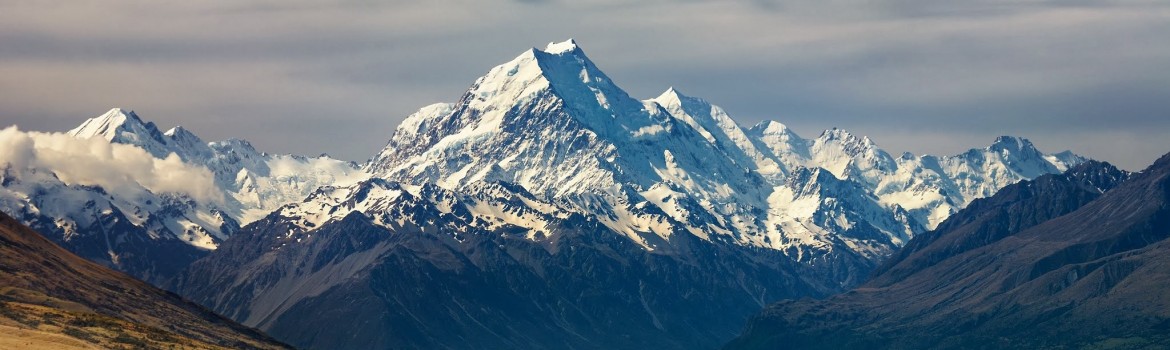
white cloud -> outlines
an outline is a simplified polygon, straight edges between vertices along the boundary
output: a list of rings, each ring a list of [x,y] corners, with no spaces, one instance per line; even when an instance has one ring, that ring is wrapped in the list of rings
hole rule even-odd
[[[77,139],[61,133],[24,132],[13,126],[0,130],[0,164],[6,164],[12,174],[18,177],[32,174],[50,172],[63,182],[70,185],[99,186],[111,193],[135,193],[144,189],[156,194],[167,193],[185,194],[202,203],[224,203],[223,193],[215,186],[214,177],[207,169],[186,164],[177,156],[173,154],[164,159],[157,159],[143,149],[134,146],[110,143],[99,138]]]

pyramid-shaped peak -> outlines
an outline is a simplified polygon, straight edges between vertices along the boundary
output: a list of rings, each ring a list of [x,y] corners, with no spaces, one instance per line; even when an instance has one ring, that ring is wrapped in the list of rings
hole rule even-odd
[[[672,108],[682,108],[690,113],[707,114],[713,106],[712,104],[703,99],[686,95],[673,87],[671,87],[657,97],[649,100],[669,109]]]
[[[644,107],[641,101],[635,100],[605,75],[576,45],[576,41],[571,40],[551,44],[544,50],[530,49],[508,62],[495,67],[477,81],[468,92],[469,99],[467,105],[470,109],[484,111],[507,111],[520,106],[528,106],[541,103],[536,99],[554,99],[564,102],[566,109],[573,111],[572,117],[596,130],[612,129],[619,133],[627,127],[636,130],[652,122],[650,117],[628,117],[642,113]],[[474,120],[465,120],[470,125],[489,128],[494,127],[506,119],[503,114],[492,113],[480,115]],[[627,125],[619,126],[613,123],[617,116],[627,116],[618,121]]]
[[[133,122],[135,123],[144,124],[140,117],[132,110],[117,107],[111,109],[103,114],[89,120],[103,121],[107,121],[119,123]]]
[[[187,129],[181,126],[176,126],[163,133],[165,136],[175,141],[192,145],[202,144],[205,142],[196,135]]]
[[[577,43],[574,39],[571,38],[567,40],[562,42],[550,42],[543,51],[543,52],[551,54],[562,54],[580,50],[580,49]]]
[[[672,104],[669,102],[675,102],[688,100],[697,101],[702,101],[701,99],[689,96],[681,92],[677,89],[672,86],[665,91],[657,97],[653,99],[661,104]]]
[[[672,86],[671,86],[657,97],[653,100],[663,101],[661,100],[677,99],[683,96]]]
[[[673,87],[669,87],[669,88],[658,96],[651,100],[663,105],[667,106],[677,104],[686,96],[681,94]]]
[[[689,97],[687,96],[677,89],[675,87],[671,86],[659,96],[662,97],[667,96],[682,97]]]
[[[145,123],[138,117],[134,111],[121,108],[112,108],[104,114],[88,119],[76,128],[75,128],[66,133],[73,137],[85,139],[96,137],[100,137],[107,140],[112,140],[121,133],[126,132],[135,132],[144,131],[149,135],[153,129],[156,133],[157,131],[153,123]]]
[[[175,137],[177,136],[184,137],[188,135],[194,135],[194,134],[182,126],[180,125],[172,128],[163,133],[164,135],[170,137]]]
[[[133,110],[125,109],[118,107],[114,107],[103,115],[118,116],[122,116],[136,120],[141,120]]]
[[[494,90],[503,89],[514,89],[527,90],[528,86],[541,85],[543,80],[553,84],[562,83],[569,83],[574,81],[578,84],[585,83],[598,79],[608,81],[607,77],[591,62],[579,48],[573,38],[563,42],[551,42],[544,50],[533,48],[525,51],[510,61],[495,67],[484,76],[479,79],[476,87],[479,92],[505,92]]]

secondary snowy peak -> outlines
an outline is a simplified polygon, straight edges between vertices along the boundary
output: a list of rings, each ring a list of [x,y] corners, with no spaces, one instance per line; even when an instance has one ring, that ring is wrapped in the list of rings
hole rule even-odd
[[[165,158],[173,153],[186,162],[203,162],[212,156],[206,142],[183,127],[177,126],[165,132],[161,132],[155,123],[144,121],[135,112],[120,108],[114,108],[104,114],[87,120],[77,127],[67,132],[68,135],[81,139],[98,138],[115,143],[133,145],[142,148],[158,158]]]
[[[809,150],[809,141],[802,138],[784,124],[774,121],[764,121],[757,124],[746,131],[749,137],[758,149],[776,159],[787,169],[807,166],[810,158]]]
[[[656,103],[662,107],[673,117],[683,122],[701,135],[711,144],[727,152],[737,164],[750,170],[754,170],[766,177],[778,177],[783,175],[784,169],[776,159],[759,150],[754,142],[744,130],[721,108],[701,99],[684,95],[672,86],[659,96],[648,101]]]
[[[858,137],[845,130],[834,127],[824,131],[814,140],[814,144],[829,144],[833,143],[838,144],[845,153],[852,155],[856,155],[876,151],[878,147],[874,142],[867,137]]]
[[[154,123],[145,122],[133,111],[120,108],[114,108],[103,114],[89,119],[79,126],[67,132],[68,135],[81,139],[98,138],[117,143],[137,145],[159,158],[165,158],[170,152],[166,139]]]
[[[1011,169],[1027,177],[1033,177],[1052,172],[1063,172],[1076,165],[1082,163],[1088,159],[1066,151],[1050,155],[1040,152],[1028,139],[1011,136],[999,136],[987,150],[998,153],[1004,159],[1010,161],[1009,166],[1015,166]]]
[[[181,126],[176,126],[165,132],[163,135],[180,143],[187,145],[192,148],[205,144],[203,140],[193,133]]]
[[[727,117],[721,110],[703,100],[683,95],[671,87],[659,96],[648,101],[657,104],[666,109],[670,115],[682,121],[694,129],[709,142],[713,144],[726,141],[717,138],[717,133],[722,135],[722,129],[716,117]],[[731,120],[729,118],[722,119]]]
[[[878,198],[862,185],[850,180],[841,180],[823,168],[802,168],[795,168],[784,183],[776,187],[769,198],[767,232],[756,245],[765,246],[784,251],[800,261],[814,264],[828,260],[835,255],[859,255],[865,260],[875,260],[891,252],[924,229],[920,223],[898,207],[890,208],[883,205]]]
[[[288,155],[269,155],[258,151],[246,141],[236,139],[208,143],[183,127],[174,127],[163,134],[153,123],[145,122],[131,111],[116,109],[88,120],[67,134],[21,133],[13,129],[0,132],[0,137],[24,141],[13,144],[31,148],[33,157],[0,161],[0,210],[11,214],[77,254],[149,281],[158,282],[171,278],[193,261],[207,254],[239,229],[241,222],[247,224],[288,203],[300,201],[319,186],[350,184],[367,177],[355,164],[325,157],[312,158]],[[15,161],[22,166],[4,165]]]
[[[203,161],[213,156],[207,146],[207,143],[199,137],[182,126],[177,126],[163,133],[169,150],[177,154],[183,159],[192,162]]]
[[[676,88],[672,86],[658,96],[650,100],[668,108],[673,107],[686,108],[682,105],[686,104],[692,106],[691,108],[709,108],[714,106],[702,99],[686,95],[676,89]]]
[[[808,167],[825,169],[840,179],[851,179],[869,188],[876,187],[881,178],[897,169],[897,165],[894,159],[867,137],[858,137],[842,129],[834,128],[826,130],[814,139],[803,139],[784,124],[773,121],[764,121],[748,129],[748,134],[759,147],[770,152],[772,156],[788,168]]]
[[[908,210],[931,229],[975,199],[990,196],[1005,186],[1046,174],[1062,172],[1078,164],[1083,163],[1086,159],[1066,151],[1055,155],[1045,155],[1026,139],[1009,136],[1000,136],[988,147],[970,150],[959,155],[939,157],[928,155],[918,156],[906,155],[897,159],[897,170],[883,178],[874,191],[889,205],[896,204]]]
[[[1059,173],[1083,162],[1085,158],[1062,152],[1060,156],[1043,154],[1027,139],[1009,136],[1000,136],[988,147],[981,149],[972,149],[962,154],[943,158],[939,162],[945,172],[955,179],[983,179],[978,182],[966,180],[958,180],[957,184],[964,195],[968,195],[967,202],[975,198],[989,196],[1002,187],[1024,179],[1028,179],[1051,173]]]
[[[131,274],[141,279],[156,282],[165,280],[217,245],[238,229],[238,223],[222,209],[227,197],[217,188],[212,174],[201,166],[185,163],[175,156],[160,158],[138,146],[110,142],[98,137],[83,139],[60,133],[27,133],[11,128],[0,131],[0,142],[13,147],[7,155],[0,154],[0,211],[8,213],[65,247],[87,258]]]
[[[158,198],[164,194],[111,192],[107,200],[117,203],[118,209],[131,217],[136,225],[159,237],[175,236],[186,243],[202,249],[213,249],[234,230],[221,227],[225,222],[246,224],[263,216],[284,204],[301,200],[319,186],[352,183],[366,177],[356,164],[324,157],[311,158],[292,155],[272,155],[259,152],[248,141],[237,139],[209,143],[185,128],[178,126],[161,133],[154,123],[145,121],[132,111],[116,108],[104,114],[87,120],[66,134],[76,139],[102,139],[114,144],[134,146],[146,150],[153,158],[162,159],[175,155],[185,164],[208,170],[213,177],[215,193],[222,194],[216,204],[192,200],[179,210],[160,207],[165,203],[184,203],[177,200],[165,201]],[[86,189],[63,186],[47,180],[38,185],[43,188],[41,198],[26,196],[36,190],[5,185],[18,198],[25,196],[27,203],[12,203],[12,207],[44,207],[39,201],[44,198],[73,196],[79,200],[84,196],[69,194]],[[45,211],[45,217],[60,222],[79,222],[70,213]],[[171,219],[161,211],[184,214],[191,218]],[[196,239],[184,236],[185,232],[204,232]],[[86,204],[64,202],[60,205],[84,206]],[[51,189],[61,193],[43,194]],[[67,234],[70,228],[62,228]],[[168,226],[158,230],[159,225]]]
[[[825,169],[840,179],[848,179],[858,183],[880,198],[883,204],[893,210],[905,209],[913,217],[928,228],[932,228],[944,219],[974,199],[989,196],[1005,185],[1051,173],[1059,173],[1074,165],[1084,162],[1084,158],[1069,152],[1047,155],[1041,152],[1027,139],[1008,136],[1000,136],[989,147],[972,149],[959,155],[940,157],[929,155],[917,156],[908,153],[895,159],[867,137],[860,137],[838,128],[827,129],[814,139],[802,139],[781,123],[765,121],[748,130],[748,135],[764,150],[770,151],[772,156],[789,168],[804,167]]]
[[[1012,158],[1022,161],[1048,162],[1043,160],[1044,154],[1037,150],[1031,141],[1026,139],[1010,136],[999,136],[987,149],[998,153],[1005,158]]]
[[[999,136],[990,146],[983,149],[974,149],[953,158],[961,158],[969,162],[982,158],[984,160],[999,164],[1019,177],[1032,178],[1045,174],[1062,172],[1087,160],[1087,159],[1067,151],[1051,155],[1045,154],[1036,148],[1031,141],[1025,138],[1010,136]]]
[[[224,209],[234,219],[246,224],[260,218],[284,204],[300,200],[321,185],[350,184],[366,177],[356,164],[322,156],[314,158],[292,155],[276,155],[260,152],[248,141],[234,138],[223,141],[207,142],[184,127],[177,126],[165,132],[159,132],[154,123],[145,122],[132,112],[116,108],[101,116],[88,120],[68,134],[78,138],[85,138],[99,136],[111,142],[136,146],[146,150],[157,158],[164,158],[171,154],[175,154],[186,163],[198,165],[207,169],[214,175],[216,183],[228,199]]]
[[[71,136],[79,138],[88,138],[99,137],[107,140],[111,140],[124,132],[142,131],[148,128],[142,120],[132,111],[119,108],[113,108],[103,114],[88,119],[79,126],[67,132]]]
[[[1066,150],[1061,152],[1044,156],[1046,161],[1060,167],[1062,166],[1071,168],[1071,167],[1090,161],[1091,159],[1078,155],[1068,150]]]
[[[818,138],[812,140],[809,152],[812,157],[810,165],[827,169],[839,178],[845,178],[852,179],[871,187],[875,186],[882,176],[896,170],[896,164],[893,158],[867,137],[858,137],[842,129],[833,128],[823,132]]]

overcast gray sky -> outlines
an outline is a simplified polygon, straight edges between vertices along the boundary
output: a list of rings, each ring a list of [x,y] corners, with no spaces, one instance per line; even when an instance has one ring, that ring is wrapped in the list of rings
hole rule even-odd
[[[101,1],[6,0],[0,2],[0,126],[15,124],[26,130],[63,131],[114,106],[130,108],[165,129],[180,123],[209,141],[235,137],[249,139],[263,151],[314,155],[324,152],[345,159],[364,161],[384,145],[396,125],[414,110],[434,102],[455,101],[476,78],[527,49],[574,37],[599,67],[635,98],[652,98],[670,86],[720,105],[745,127],[767,118],[783,122],[807,138],[835,126],[869,137],[892,153],[954,154],[971,147],[984,147],[1001,133],[1027,137],[1048,153],[1067,149],[1138,171],[1170,148],[1170,1],[829,0],[825,1],[703,0],[618,1],[492,0],[375,1],[221,0],[178,2],[105,0]]]

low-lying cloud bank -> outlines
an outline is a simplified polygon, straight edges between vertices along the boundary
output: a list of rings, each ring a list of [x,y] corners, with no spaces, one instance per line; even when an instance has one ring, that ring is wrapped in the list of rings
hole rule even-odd
[[[206,169],[184,163],[177,155],[172,154],[164,159],[157,159],[143,149],[131,145],[113,144],[101,139],[77,139],[61,133],[24,132],[13,126],[0,130],[0,166],[9,168],[9,175],[19,178],[25,173],[50,171],[63,182],[69,185],[99,186],[111,193],[132,193],[143,188],[153,193],[174,193],[185,194],[202,203],[224,203],[223,193],[216,187],[213,174]]]

